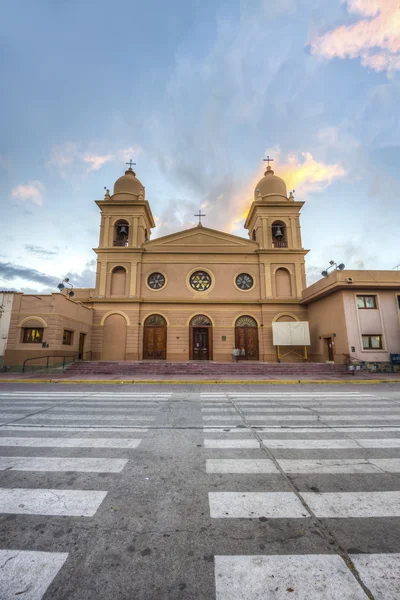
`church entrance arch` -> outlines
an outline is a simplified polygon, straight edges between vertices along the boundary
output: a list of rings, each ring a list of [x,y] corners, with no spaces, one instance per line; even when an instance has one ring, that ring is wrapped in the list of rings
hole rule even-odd
[[[212,360],[212,324],[209,318],[204,315],[196,315],[191,319],[189,327],[189,338],[190,360]]]
[[[104,322],[103,331],[103,343],[101,360],[110,361],[125,361],[126,341],[127,334],[126,323],[126,319],[120,314],[115,313],[108,316]]]
[[[143,351],[143,360],[166,360],[167,325],[166,321],[162,315],[154,314],[146,318],[144,326]]]
[[[246,315],[238,318],[235,324],[235,347],[240,349],[241,353],[239,358],[242,360],[259,360],[258,326],[254,318]]]

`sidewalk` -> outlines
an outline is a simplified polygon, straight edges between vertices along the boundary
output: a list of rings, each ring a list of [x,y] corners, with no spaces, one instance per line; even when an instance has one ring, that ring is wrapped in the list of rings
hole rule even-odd
[[[317,376],[313,377],[308,375],[303,379],[297,375],[282,375],[259,377],[247,376],[243,375],[239,378],[234,376],[225,376],[211,379],[201,375],[182,376],[178,375],[155,375],[151,377],[124,375],[119,374],[115,376],[91,374],[89,378],[82,378],[82,375],[69,375],[58,372],[39,373],[0,373],[0,383],[29,383],[94,384],[116,384],[121,383],[130,384],[134,383],[141,384],[188,384],[192,383],[199,384],[262,384],[300,384],[313,383],[324,384],[400,383],[400,373],[363,373],[326,376],[322,378]]]

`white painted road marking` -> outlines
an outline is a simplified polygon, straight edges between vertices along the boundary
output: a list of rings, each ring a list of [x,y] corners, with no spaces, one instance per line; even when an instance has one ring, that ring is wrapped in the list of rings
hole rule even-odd
[[[359,459],[330,459],[308,460],[279,460],[277,461],[281,467],[286,473],[293,474],[333,474],[378,473],[382,474],[382,471],[393,473],[400,472],[400,459]]]
[[[0,513],[7,514],[43,515],[52,516],[77,516],[92,517],[96,512],[107,494],[107,491],[93,491],[49,489],[30,489],[18,488],[8,489],[0,489]]]
[[[310,515],[295,494],[291,492],[274,492],[270,493],[264,492],[209,492],[210,514],[211,518],[257,518],[261,517],[272,518],[308,518]]]
[[[78,432],[84,433],[91,432],[112,432],[135,433],[145,433],[149,431],[148,429],[140,426],[136,427],[124,426],[107,427],[97,426],[83,426],[79,427],[61,426],[26,425],[8,425],[0,427],[0,433],[3,431],[15,431],[38,432],[55,431]]]
[[[260,444],[256,439],[240,440],[208,439],[204,440],[204,447],[210,449],[229,449],[252,448],[260,448]]]
[[[363,581],[377,600],[399,600],[400,596],[400,554],[352,554],[350,556]]]
[[[83,420],[96,421],[120,420],[133,421],[151,421],[156,420],[154,416],[146,417],[148,416],[126,416],[125,414],[117,415],[99,415],[95,414],[89,415],[86,414],[82,415],[78,415],[72,410],[70,415],[61,414],[57,415],[54,414],[42,413],[39,415],[34,415],[24,418],[25,421],[30,420],[38,419],[43,420],[75,420],[79,421]],[[18,415],[19,418],[22,415]]]
[[[349,492],[327,493],[318,493],[302,492],[301,495],[318,518],[357,518],[400,517],[400,492],[396,491],[388,491],[386,492]]]
[[[400,433],[400,426],[394,427],[385,426],[377,427],[329,427],[313,426],[309,427],[283,426],[274,426],[272,427],[260,427],[255,429],[260,433],[291,433],[295,434],[300,433],[324,433],[328,432],[330,433],[339,432],[343,433],[354,432],[396,432]]]
[[[0,470],[29,471],[70,472],[70,471],[83,472],[112,473],[120,473],[127,463],[127,459],[91,458],[70,458],[48,457],[0,457]]]
[[[2,566],[0,570],[0,594],[1,600],[15,600],[19,595],[26,600],[41,600],[47,589],[67,559],[69,553],[53,552],[27,551],[23,550],[0,550],[0,562]]]
[[[4,438],[0,437],[0,446],[15,447],[53,447],[76,448],[127,448],[132,449],[137,448],[142,439],[110,438],[35,438],[13,437]]]
[[[337,555],[317,555],[283,555],[223,556],[215,556],[215,566],[216,600],[288,600],[292,595],[294,600],[366,600],[366,595],[342,559]],[[392,597],[382,596],[379,600],[392,600]]]
[[[214,473],[251,474],[267,473],[272,474],[281,474],[271,459],[208,459],[206,462],[206,472],[210,474]]]
[[[400,448],[400,438],[363,439],[362,437],[357,439],[314,439],[310,440],[288,439],[263,439],[263,444],[267,447],[279,449],[326,449],[371,448]]]

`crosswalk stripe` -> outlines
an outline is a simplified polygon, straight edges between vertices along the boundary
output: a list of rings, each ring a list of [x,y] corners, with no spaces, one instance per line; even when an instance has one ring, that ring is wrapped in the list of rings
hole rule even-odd
[[[117,426],[113,427],[93,426],[69,427],[71,426],[54,426],[32,425],[23,425],[19,426],[15,425],[0,426],[0,435],[2,431],[15,431],[38,432],[55,431],[78,432],[84,433],[91,432],[113,432],[134,433],[145,433],[149,431],[148,429],[143,427]]]
[[[367,596],[340,556],[333,554],[313,555],[263,555],[241,556],[215,556],[215,571],[216,593],[217,600],[285,600],[292,595],[289,592],[294,592],[293,596],[299,600],[358,600],[366,600]],[[387,600],[395,600],[395,596],[384,595],[379,598]],[[388,587],[394,584],[390,580]]]
[[[259,448],[260,446],[259,442],[255,439],[241,440],[206,439],[205,439],[204,442],[204,447],[210,449],[226,449],[255,448]]]
[[[271,459],[206,459],[206,472],[210,474],[216,473],[225,474],[223,473],[242,474],[257,474],[261,473],[266,474],[281,474]]]
[[[256,429],[260,433],[294,433],[292,434],[301,433],[314,433],[327,432],[331,433],[338,432],[344,433],[351,432],[396,432],[400,433],[400,426],[394,427],[387,426],[377,427],[350,427],[352,426],[344,427],[325,427],[321,426],[301,427],[296,427],[290,426],[286,427],[278,426],[272,427],[260,427]]]
[[[210,512],[211,518],[304,518],[310,516],[294,492],[209,492]],[[301,496],[310,508],[317,518],[357,518],[400,517],[400,491],[388,491],[386,492],[344,492],[326,493],[302,492]]]
[[[54,415],[56,414],[71,413],[76,414],[87,413],[88,410],[93,411],[94,409],[96,415],[99,414],[103,415],[108,413],[115,414],[124,414],[132,416],[138,416],[138,413],[141,414],[149,412],[153,413],[159,409],[156,407],[97,407],[75,407],[75,405],[71,411],[71,407],[62,406],[62,407],[50,408],[51,412],[45,414],[50,414]]]
[[[106,496],[107,491],[94,491],[50,489],[44,489],[6,488],[0,490],[0,513],[5,514],[43,515],[52,516],[73,516],[92,517],[96,512]]]
[[[94,458],[69,458],[47,457],[10,457],[0,457],[0,470],[29,471],[70,472],[68,471],[103,473],[120,473],[128,461],[124,459]]]
[[[11,437],[5,438],[0,436],[0,446],[5,447],[45,447],[80,448],[119,448],[134,449],[139,446],[141,439],[104,438],[37,438]]]
[[[310,515],[304,507],[298,497],[292,492],[223,492],[209,492],[210,518],[257,518],[261,517],[270,518],[297,518],[301,519],[310,517]]]
[[[400,517],[400,492],[396,491],[386,491],[384,492],[347,492],[325,493],[304,492],[300,494],[311,509],[318,518],[365,518]]]
[[[29,421],[37,419],[49,421],[54,420],[78,420],[101,421],[99,420],[108,421],[118,420],[135,421],[151,421],[155,420],[155,416],[145,416],[107,415],[95,415],[97,414],[89,415],[86,414],[82,415],[75,415],[72,410],[70,415],[66,414],[54,415],[55,414],[42,413],[39,415],[35,415],[29,416],[24,418],[25,421],[29,420]]]
[[[400,459],[374,459],[376,458],[360,459],[342,459],[294,460],[278,459],[278,463],[285,472],[289,474],[352,474],[359,473],[363,474],[388,472],[391,473],[396,473],[400,472]]]
[[[350,556],[361,578],[376,599],[393,600],[397,600],[400,596],[400,553],[394,553],[392,554],[384,553],[382,554],[351,554]]]
[[[9,600],[17,598],[20,595],[27,600],[41,600],[47,589],[67,559],[69,553],[16,550],[10,550],[0,549],[0,562],[2,566],[0,570],[0,592],[2,600]]]
[[[359,438],[355,439],[314,439],[310,440],[288,439],[263,439],[263,444],[267,447],[278,449],[335,449],[358,448],[400,448],[400,438],[390,438],[368,439]]]

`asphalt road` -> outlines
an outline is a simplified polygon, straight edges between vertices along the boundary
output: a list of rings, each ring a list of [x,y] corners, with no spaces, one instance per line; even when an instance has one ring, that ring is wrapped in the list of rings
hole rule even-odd
[[[156,600],[160,599],[243,600],[326,600],[400,600],[400,385],[229,386],[225,385],[56,385],[0,384],[0,600]]]

